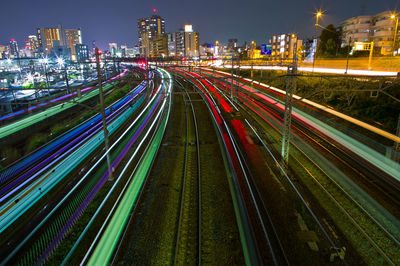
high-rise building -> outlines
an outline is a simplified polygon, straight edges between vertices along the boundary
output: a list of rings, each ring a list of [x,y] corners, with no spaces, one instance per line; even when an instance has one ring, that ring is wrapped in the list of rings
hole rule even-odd
[[[145,57],[149,57],[150,55],[151,39],[149,38],[148,33],[142,33],[139,46],[140,54],[140,55]]]
[[[168,35],[166,34],[162,34],[160,35],[154,36],[150,42],[150,56],[153,57],[158,57],[167,56],[168,54]]]
[[[185,25],[184,38],[184,53],[185,57],[195,57],[199,56],[199,33],[193,31],[192,25]]]
[[[146,18],[142,18],[137,20],[138,24],[138,30],[139,44],[142,56],[147,54],[145,53],[149,53],[149,47],[146,47],[146,43],[147,44],[155,37],[157,37],[165,33],[165,20],[159,16],[157,15],[153,15],[153,16]]]
[[[185,56],[185,35],[183,30],[180,31],[172,33],[169,33],[168,38],[168,51],[170,56],[183,57]]]
[[[10,40],[9,46],[10,56],[15,58],[19,58],[19,48],[16,40],[14,38]]]
[[[133,47],[133,53],[135,57],[139,57],[140,55],[140,49],[139,45],[137,45]]]
[[[89,49],[88,45],[82,44],[76,44],[75,47],[75,51],[76,59],[79,63],[79,61],[84,61],[89,59]]]
[[[398,42],[399,32],[395,33],[398,38],[394,44],[394,39],[396,24],[396,17],[392,17],[393,13],[386,11],[375,15],[353,17],[342,22],[342,27],[343,31],[342,38],[342,45],[354,45],[354,42],[374,42],[374,47],[380,49],[381,54],[386,55],[394,53],[393,46],[396,44],[395,51],[399,48]],[[398,32],[400,30],[400,26],[396,28]]]
[[[79,28],[77,29],[66,29],[65,31],[65,35],[66,45],[70,48],[71,52],[72,60],[76,60],[77,59],[76,55],[76,51],[75,48],[77,44],[82,44],[82,38],[81,29]]]
[[[53,42],[55,41],[59,41],[59,46],[63,46],[65,45],[65,41],[64,32],[61,25],[60,25],[56,28],[38,28],[37,31],[37,36],[41,53],[48,55],[50,54],[53,47]]]
[[[25,41],[25,48],[33,52],[35,52],[38,47],[39,49],[39,44],[38,39],[36,35],[30,35],[29,37],[28,35],[28,39],[29,40]]]
[[[121,56],[123,57],[127,57],[127,50],[128,48],[126,44],[125,45],[121,45],[120,49],[121,51]]]
[[[173,57],[177,56],[176,41],[176,33],[169,33],[167,34],[168,38],[168,56]]]
[[[114,57],[116,56],[118,50],[118,46],[117,43],[109,43],[109,51],[111,56]]]
[[[168,34],[168,51],[170,56],[185,57],[195,57],[199,56],[199,34],[193,31],[192,25],[185,25],[185,29],[177,32]]]

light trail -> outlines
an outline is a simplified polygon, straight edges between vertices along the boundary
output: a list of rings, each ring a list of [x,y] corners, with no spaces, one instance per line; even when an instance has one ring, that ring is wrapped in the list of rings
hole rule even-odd
[[[363,128],[395,142],[400,143],[400,137],[366,123],[354,118],[324,106],[309,100],[305,99],[297,95],[293,95],[293,99],[300,100],[305,103],[326,112],[341,118],[349,122],[359,126]],[[271,86],[264,83],[260,83],[260,86],[264,87],[264,88],[273,90],[283,95],[287,95],[285,91]],[[248,82],[253,82],[253,80],[235,75],[234,76],[242,79]],[[215,70],[217,72],[226,76],[232,76],[225,72]],[[257,83],[252,84],[258,86],[258,81]],[[208,72],[211,73],[213,72]]]
[[[388,174],[400,182],[400,164],[394,161],[364,144],[356,140],[306,113],[294,107],[293,106],[292,116],[302,123],[318,131],[346,147],[375,166],[379,169]],[[267,96],[267,95],[247,86],[243,85],[242,88],[248,91],[284,111],[285,108],[283,103],[279,100],[271,96]],[[331,111],[330,113],[340,117],[353,123],[357,122],[360,126],[364,124],[364,128],[367,124],[355,119],[333,110],[322,106],[311,101],[303,99],[304,102],[317,108],[325,110],[326,109]],[[374,133],[375,132],[383,136],[389,137],[393,137],[394,141],[400,138],[382,130],[375,128]],[[261,85],[267,88],[274,90],[284,95],[285,91],[263,84]],[[368,125],[370,130],[374,129],[374,127]],[[300,99],[300,96],[292,96],[297,99]],[[247,81],[252,81],[249,79],[243,79]]]
[[[34,228],[30,233],[12,252],[3,262],[4,263],[10,260],[23,246],[44,224],[67,200],[79,187],[83,181],[90,177],[91,177],[93,170],[98,169],[98,165],[99,165],[101,161],[104,161],[104,159],[107,155],[112,150],[120,143],[126,135],[132,132],[132,126],[136,125],[142,115],[147,111],[149,107],[153,102],[156,96],[155,94],[152,98],[142,110],[141,108],[141,112],[129,126],[119,137],[113,144],[110,148],[109,151],[102,155],[102,157],[98,160],[96,162],[89,170],[67,194],[51,211],[41,222],[41,223]]]
[[[68,150],[72,150],[73,145],[79,141],[87,135],[94,131],[98,131],[102,125],[101,120],[101,115],[97,114],[80,125],[53,140],[48,144],[32,152],[25,157],[0,172],[0,184],[5,182],[10,178],[15,176],[25,169],[29,169],[32,165],[45,156],[56,150],[57,151],[26,172],[22,176],[15,180],[14,180],[4,188],[0,189],[0,196],[4,194],[11,187],[25,178],[38,172],[42,165],[43,166],[48,167],[68,154]],[[118,101],[106,110],[107,120],[113,120],[121,113],[128,108],[130,104],[145,87],[148,83],[145,81],[138,86],[132,93],[121,100]],[[0,204],[4,199],[0,198]]]
[[[348,69],[347,72],[348,75],[353,75],[374,76],[378,76],[397,77],[398,72],[390,71],[382,71],[364,70]],[[311,67],[298,67],[297,70],[305,72],[312,72],[332,74],[346,74],[346,69],[332,68],[325,68],[315,67],[314,69]],[[242,66],[241,64],[240,69],[246,69],[267,70],[274,70],[287,71],[287,67],[273,66]],[[225,66],[221,65],[211,65],[217,67],[223,67],[229,69],[233,67],[227,63]]]
[[[172,88],[172,83],[169,83],[167,94],[169,96],[164,98],[163,104],[144,137],[122,172],[119,177],[120,178],[124,175],[126,170],[136,155],[139,149],[147,139],[148,136],[152,129],[159,120],[159,118],[166,107],[168,99],[169,98],[169,102],[167,110],[162,123],[154,137],[152,143],[148,145],[148,149],[140,163],[132,173],[130,177],[133,182],[128,182],[124,189],[121,193],[117,201],[108,215],[91,246],[87,252],[81,264],[85,264],[98,239],[99,242],[91,255],[88,265],[107,265],[118,243],[127,221],[130,213],[137,199],[138,195],[146,177],[147,173],[150,169],[151,164],[155,157],[156,152],[161,142],[168,121],[171,105],[171,99],[170,95]],[[169,73],[165,72],[168,77],[171,80]]]
[[[29,186],[16,195],[0,208],[0,212],[11,205],[14,205],[8,209],[6,213],[0,217],[0,233],[4,230],[14,221],[19,217],[60,181],[72,170],[71,165],[77,165],[102,143],[104,139],[104,135],[102,132],[98,132],[82,145],[77,145],[78,147],[75,151],[54,168],[47,171],[53,174],[51,179],[43,180],[43,176],[37,179],[30,185],[33,186],[39,182],[43,182],[39,191],[35,190],[22,198],[21,197],[29,188]],[[143,99],[141,96],[141,100],[137,102],[112,123],[108,125],[108,129],[111,134],[124,123],[123,122],[139,107]],[[32,177],[28,180],[31,180],[36,177]],[[12,204],[17,201],[19,204]],[[44,172],[44,170],[40,172]]]

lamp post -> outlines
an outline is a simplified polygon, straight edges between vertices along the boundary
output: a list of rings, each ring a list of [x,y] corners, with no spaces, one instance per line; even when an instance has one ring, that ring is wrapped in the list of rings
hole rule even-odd
[[[316,16],[315,33],[315,39],[316,41],[313,61],[313,67],[312,72],[314,72],[315,63],[317,50],[318,44],[318,39],[317,35],[318,25],[319,17],[321,17],[323,13],[320,11],[319,11],[314,15]]]
[[[391,18],[392,20],[396,19],[396,23],[394,32],[394,36],[393,40],[392,49],[393,56],[394,56],[396,36],[397,35],[398,23],[399,20],[398,15],[397,17],[394,13],[392,16],[391,14]]]
[[[293,65],[296,62],[297,58],[297,52],[298,46],[297,48],[298,39],[297,35],[293,33],[291,36],[292,40],[290,41],[293,42],[293,48],[292,54],[293,52],[292,60]],[[290,45],[289,46],[290,48]],[[289,53],[290,55],[290,52]]]
[[[65,67],[64,70],[64,74],[66,82],[67,91],[69,94],[69,85],[67,67]],[[60,67],[60,69],[64,66],[65,62],[62,58],[58,58],[57,61]]]

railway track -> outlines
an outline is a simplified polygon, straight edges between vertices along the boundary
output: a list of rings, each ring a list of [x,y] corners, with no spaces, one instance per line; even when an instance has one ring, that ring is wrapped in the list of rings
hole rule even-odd
[[[368,177],[365,173],[369,169],[361,169],[361,173],[355,168],[358,163],[355,158],[345,154],[344,150],[328,141],[315,132],[312,133],[299,123],[295,121],[292,127],[298,131],[297,141],[292,140],[291,143],[297,152],[296,156],[292,156],[299,166],[304,169],[304,174],[309,177],[334,204],[377,253],[386,263],[394,265],[399,263],[399,257],[396,250],[400,249],[399,234],[399,224],[395,217],[385,210],[381,210],[382,207],[370,197],[349,180],[343,181],[349,178],[344,175],[349,174],[372,184],[371,180],[378,178],[369,172]],[[342,181],[333,172],[329,172],[328,167],[324,170],[321,164],[324,160],[312,156],[304,151],[304,145],[318,146],[321,154],[328,158],[331,156],[337,160],[331,159],[342,171],[347,170],[341,174]],[[391,195],[386,195],[386,193],[379,184],[375,184],[375,188],[382,193],[384,197],[391,198],[395,207],[399,201]],[[303,136],[303,144],[300,148],[300,135]],[[348,183],[354,189],[349,189]],[[330,163],[325,160],[325,165]]]
[[[15,260],[23,264],[44,263],[63,239],[68,231],[73,226],[94,196],[104,183],[100,178],[103,180],[107,178],[101,178],[102,174],[106,169],[106,165],[100,165],[96,167],[105,156],[104,150],[98,149],[99,155],[103,155],[101,159],[96,160],[96,157],[89,161],[86,160],[87,165],[83,167],[81,171],[77,173],[79,169],[75,171],[76,177],[67,184],[62,184],[69,188],[67,192],[63,191],[58,195],[52,197],[53,202],[47,202],[43,209],[39,209],[35,216],[36,224],[30,224],[32,230],[28,231],[26,235],[20,236],[22,241],[18,243],[16,239],[12,238],[16,246],[3,262]],[[127,102],[127,108],[134,110],[141,105],[142,100],[131,103]],[[128,120],[118,132],[123,135],[130,130],[126,128],[133,117]],[[87,169],[90,168],[89,172],[82,171]],[[96,171],[91,172],[95,167]],[[90,179],[87,176],[91,173]],[[121,138],[115,142],[120,142]]]
[[[294,143],[291,144],[304,156],[302,161],[293,156],[293,158],[296,162],[311,178],[314,182],[342,213],[362,236],[382,258],[385,262],[391,265],[398,265],[400,259],[397,252],[400,247],[400,243],[397,236],[392,231],[397,229],[392,225],[384,224],[379,221],[366,209],[336,181],[333,176],[316,163],[316,161],[306,154]]]
[[[232,171],[234,172],[233,177],[239,187],[239,191],[235,192],[231,191],[231,193],[238,193],[242,196],[237,195],[245,202],[246,215],[251,224],[249,233],[255,235],[253,240],[248,239],[247,241],[255,241],[252,243],[248,243],[250,250],[248,250],[250,259],[254,262],[258,260],[271,263],[276,265],[281,264],[289,264],[288,260],[275,230],[275,227],[269,215],[266,207],[261,200],[259,192],[255,186],[251,173],[250,168],[247,163],[239,146],[232,134],[226,123],[221,121],[224,126],[218,129],[226,134],[225,140],[233,165]],[[195,83],[202,91],[207,93],[210,88],[210,84],[200,80],[201,84]],[[214,95],[221,101],[221,95],[220,95],[214,91]],[[268,251],[262,249],[258,250],[260,246],[265,246]],[[218,105],[212,100],[214,107]],[[242,221],[238,223],[244,223]],[[227,140],[228,137],[230,141]]]
[[[225,170],[221,165],[220,157],[221,152],[213,123],[206,105],[193,85],[182,77],[174,77],[175,91],[171,116],[171,121],[157,159],[152,170],[142,199],[127,231],[126,238],[116,262],[123,265],[132,263],[139,264],[174,264],[178,265],[189,264],[226,264],[239,265],[243,264],[240,242]]]
[[[185,92],[183,96],[185,104],[186,135],[185,138],[185,151],[183,171],[180,198],[180,208],[178,217],[174,258],[174,264],[178,265],[194,263],[201,265],[201,180],[200,151],[199,136],[195,109],[193,105],[191,96],[183,86],[181,86]]]
[[[383,260],[388,264],[395,265],[399,263],[399,259],[396,251],[399,247],[399,243],[395,227],[397,227],[389,223],[389,225],[382,219],[383,223],[373,217],[377,214],[373,214],[362,206],[355,197],[348,193],[335,179],[332,175],[325,170],[313,159],[308,155],[292,140],[291,144],[295,147],[299,154],[297,157],[293,156],[292,158],[304,169],[306,175],[310,176],[313,181],[334,204],[338,210],[340,210],[353,226],[372,247]],[[323,145],[318,141],[316,141],[319,146]],[[300,134],[304,129],[300,128]],[[305,164],[304,159],[309,162]],[[310,162],[312,166],[310,168]]]

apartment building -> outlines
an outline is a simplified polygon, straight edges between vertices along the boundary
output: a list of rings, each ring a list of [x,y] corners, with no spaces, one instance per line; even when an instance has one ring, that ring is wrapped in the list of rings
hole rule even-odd
[[[377,47],[383,55],[388,55],[398,51],[398,33],[397,31],[396,43],[394,43],[394,39],[396,27],[397,17],[393,16],[393,13],[389,11],[385,11],[376,15],[353,17],[342,22],[343,35],[342,36],[342,45],[354,45],[354,42],[374,42],[374,47]],[[393,51],[393,47],[395,44],[395,51]]]

